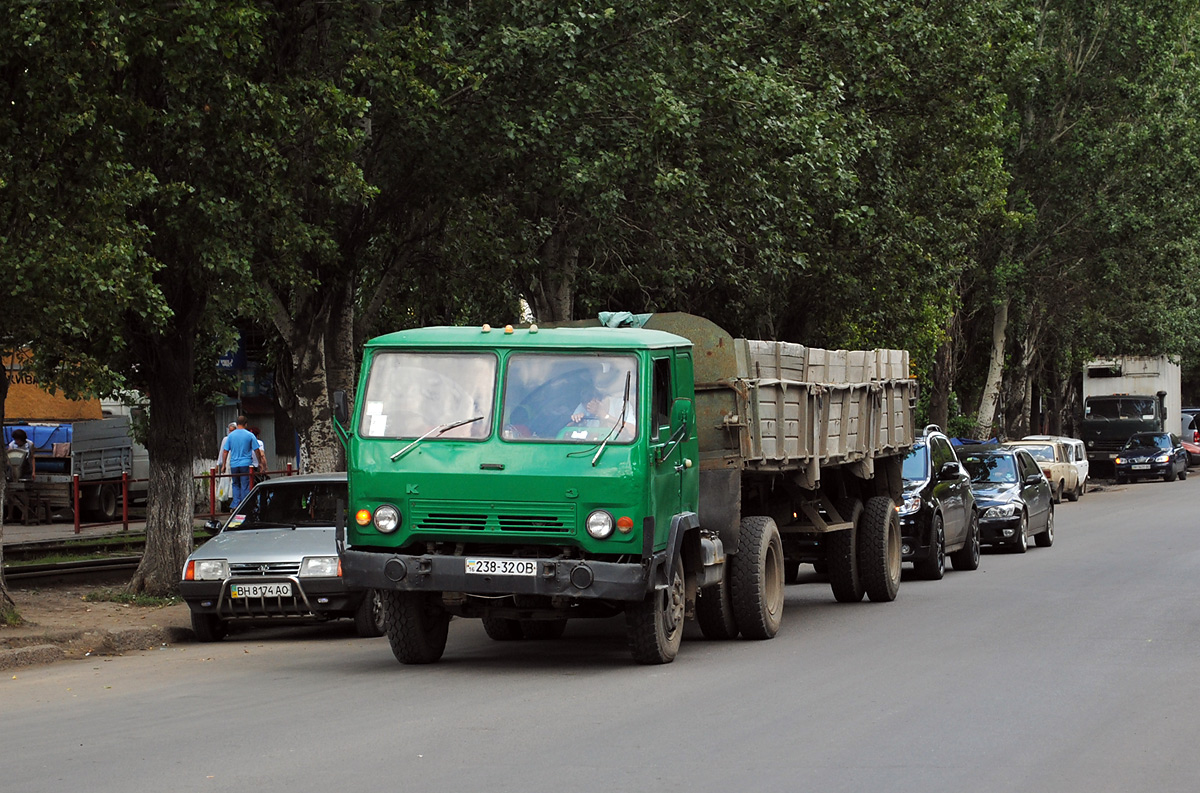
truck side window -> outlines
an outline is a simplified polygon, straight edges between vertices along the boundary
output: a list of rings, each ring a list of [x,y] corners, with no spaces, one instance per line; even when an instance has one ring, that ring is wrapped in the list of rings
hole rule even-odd
[[[651,405],[652,413],[652,430],[654,439],[659,439],[662,428],[669,428],[671,405],[674,392],[672,388],[670,358],[662,358],[653,360],[653,371]]]

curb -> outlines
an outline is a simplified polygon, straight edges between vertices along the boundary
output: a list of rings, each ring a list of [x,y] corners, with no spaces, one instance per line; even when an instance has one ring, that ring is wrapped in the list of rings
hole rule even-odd
[[[15,646],[0,646],[0,670],[5,670],[52,663],[61,660],[94,656],[115,656],[172,644],[194,642],[196,637],[190,629],[172,626],[164,627],[155,626],[98,631],[66,631],[22,638]]]

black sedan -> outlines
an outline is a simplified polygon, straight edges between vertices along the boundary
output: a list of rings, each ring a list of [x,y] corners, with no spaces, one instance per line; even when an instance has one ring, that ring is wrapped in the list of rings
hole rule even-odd
[[[1133,479],[1161,477],[1166,482],[1186,479],[1188,470],[1188,454],[1179,437],[1172,433],[1160,432],[1140,432],[1131,436],[1114,461],[1116,483],[1123,484]]]
[[[1033,537],[1039,547],[1050,547],[1054,539],[1054,510],[1051,487],[1037,463],[1026,450],[1017,448],[983,447],[960,453],[960,461],[971,476],[973,494],[980,514],[980,540],[981,544],[1009,546],[1021,554],[1027,550],[1029,536]]]

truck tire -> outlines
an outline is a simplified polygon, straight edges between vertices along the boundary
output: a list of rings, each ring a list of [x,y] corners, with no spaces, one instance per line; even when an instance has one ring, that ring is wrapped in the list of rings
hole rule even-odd
[[[850,529],[831,532],[825,535],[826,556],[830,585],[836,600],[845,603],[854,603],[862,601],[864,590],[860,576],[857,549],[857,524],[862,512],[862,503],[857,499],[847,499],[835,503],[835,507],[841,517],[856,525]]]
[[[795,584],[799,582],[799,575],[801,562],[794,560],[785,560],[784,564],[785,578],[785,583],[789,585]]]
[[[96,498],[96,506],[92,513],[95,520],[102,521],[113,521],[117,515],[118,499],[117,490],[113,485],[105,484],[98,487]]]
[[[867,596],[874,602],[891,602],[897,597],[901,579],[901,534],[898,515],[891,499],[886,496],[875,496],[867,500],[863,513],[858,522],[858,550],[860,578]]]
[[[525,638],[519,620],[485,616],[481,620],[486,633],[493,641],[513,641]]]
[[[556,620],[522,620],[519,624],[522,635],[527,639],[534,640],[555,640],[561,638],[566,629],[567,619],[558,619]]]
[[[642,664],[664,664],[673,661],[679,650],[683,634],[686,592],[683,563],[681,555],[676,555],[670,574],[669,583],[665,588],[652,590],[642,601],[629,604],[626,610],[627,637],[634,660]]]
[[[198,641],[203,642],[212,642],[219,641],[227,635],[228,627],[226,621],[211,613],[199,613],[192,611],[191,616],[192,627]]]
[[[931,547],[926,558],[917,560],[914,565],[915,572],[921,578],[928,580],[939,580],[943,578],[945,570],[945,534],[943,518],[940,514],[935,513],[931,533]]]
[[[784,601],[783,556],[782,545],[777,525],[773,519],[762,515],[742,518],[740,526],[739,552],[732,557],[732,597],[735,619],[741,634],[747,639],[770,639],[776,635],[781,623]]]
[[[963,548],[951,554],[951,561],[955,570],[961,570],[972,571],[978,569],[980,562],[980,540],[979,517],[976,510],[972,510],[967,541]]]
[[[730,579],[731,575],[731,565],[727,562],[721,583],[698,590],[696,605],[696,618],[703,635],[710,640],[726,640],[736,638],[738,629],[733,610]]]
[[[447,639],[450,614],[445,611],[436,595],[430,593],[384,590],[382,594],[384,606],[386,631],[393,654],[402,664],[426,664],[438,661],[444,652]]]
[[[384,611],[382,598],[378,590],[368,589],[354,614],[355,629],[358,636],[364,638],[374,638],[384,635],[386,629]]]

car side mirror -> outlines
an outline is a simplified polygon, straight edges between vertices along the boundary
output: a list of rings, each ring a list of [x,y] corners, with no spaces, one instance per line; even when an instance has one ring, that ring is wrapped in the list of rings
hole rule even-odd
[[[1040,474],[1028,474],[1025,479],[1025,484],[1035,484],[1043,479],[1043,476]]]
[[[961,467],[958,462],[949,461],[942,464],[937,477],[939,481],[947,481],[957,478],[961,472]]]
[[[203,527],[206,532],[211,535],[214,535],[220,531],[221,527],[221,522],[215,519],[210,519],[205,522]]]

